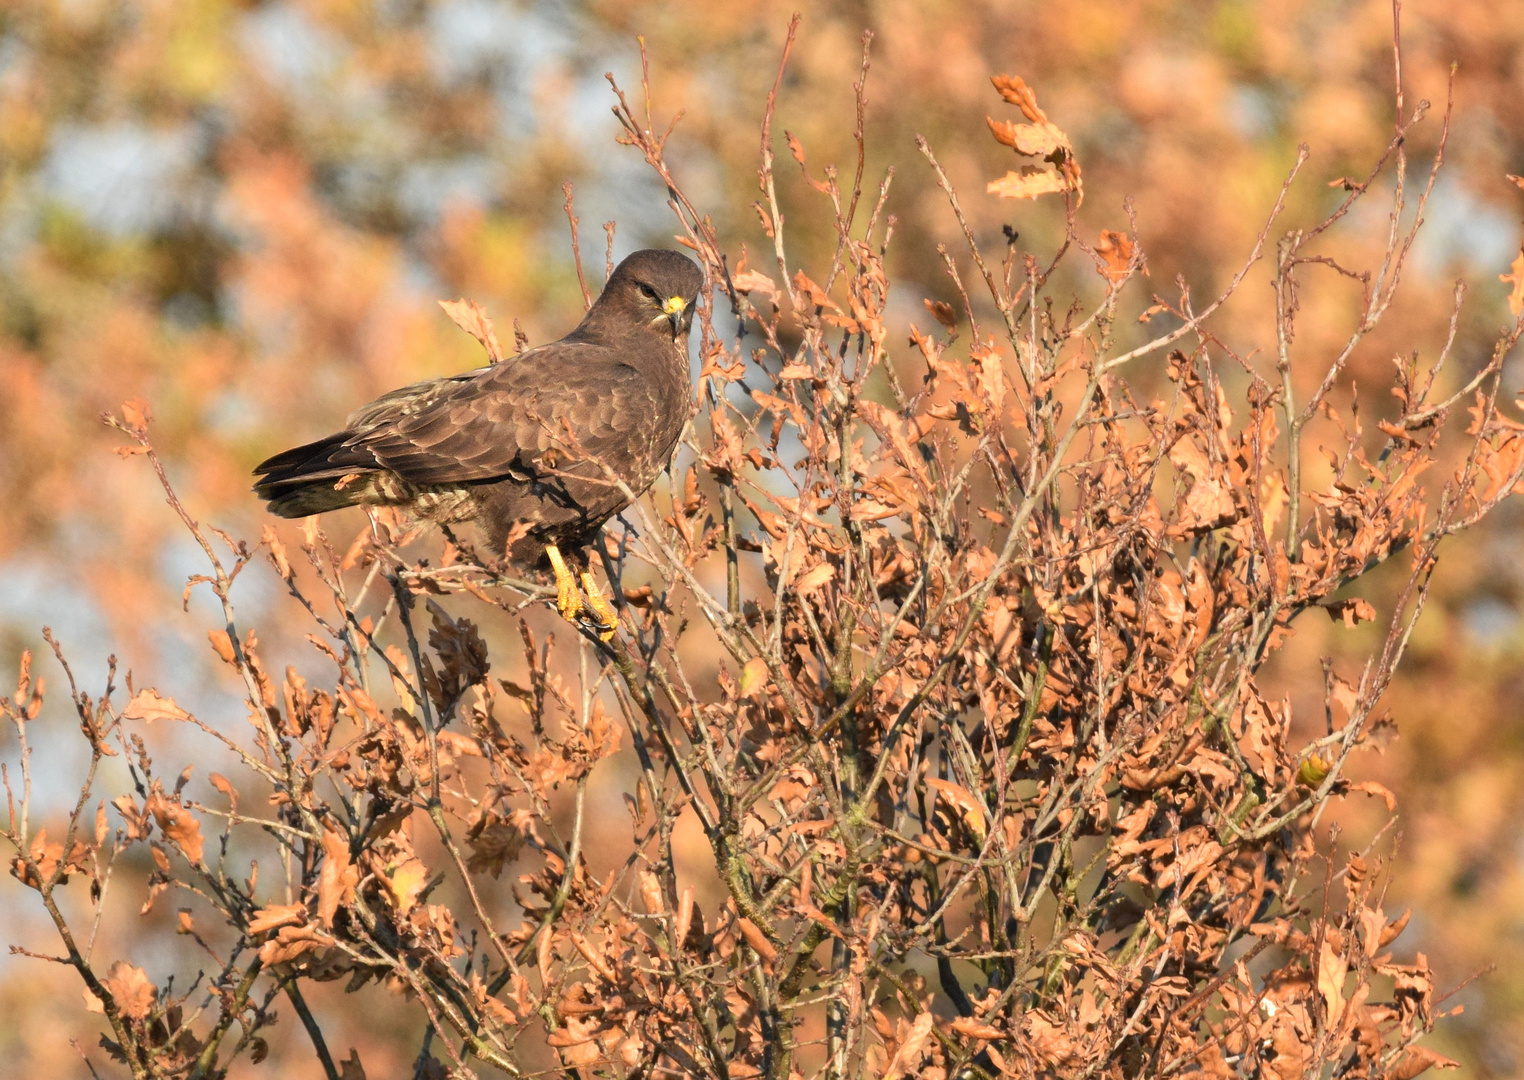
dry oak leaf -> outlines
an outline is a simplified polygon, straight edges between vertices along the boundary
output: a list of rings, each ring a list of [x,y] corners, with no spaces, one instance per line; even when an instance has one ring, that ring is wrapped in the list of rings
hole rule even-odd
[[[1346,627],[1354,627],[1361,622],[1375,620],[1376,612],[1370,603],[1361,598],[1348,598],[1324,605],[1331,620],[1343,622]]]
[[[1511,273],[1499,275],[1500,279],[1503,283],[1511,283],[1512,287],[1508,299],[1509,310],[1516,318],[1524,314],[1524,247],[1510,266]]]
[[[744,293],[759,292],[765,295],[775,306],[780,293],[778,285],[768,276],[759,272],[747,270],[733,275],[731,281],[737,292]]]
[[[276,934],[262,945],[258,954],[262,964],[267,968],[292,961],[316,948],[332,945],[333,939],[325,935],[316,927],[309,925],[279,927]]]
[[[768,665],[763,657],[753,657],[747,661],[742,670],[739,682],[738,695],[743,698],[755,697],[766,685],[769,677]]]
[[[339,907],[352,901],[359,878],[359,871],[352,861],[347,839],[335,830],[325,829],[322,840],[325,858],[319,878],[317,916],[324,927],[331,929]]]
[[[1097,271],[1113,285],[1119,284],[1129,276],[1131,265],[1135,252],[1135,246],[1130,238],[1122,232],[1110,230],[1102,230],[1095,249],[1105,264],[1097,267]]]
[[[394,905],[399,915],[406,915],[416,904],[428,880],[429,874],[427,866],[418,858],[410,858],[381,876],[382,880],[391,896]]]
[[[920,1063],[922,1049],[931,1030],[934,1018],[930,1011],[925,1011],[917,1015],[909,1030],[888,1063],[882,1076],[882,1080],[896,1080],[903,1076],[914,1075]]]
[[[116,961],[111,967],[106,977],[100,981],[122,1014],[133,1020],[143,1020],[149,1015],[157,996],[157,989],[143,970],[125,961]],[[87,989],[85,993],[86,1008],[92,1012],[104,1013],[104,1005]]]
[[[46,828],[38,830],[31,842],[28,853],[36,868],[35,874],[27,865],[27,860],[19,856],[11,860],[11,874],[25,885],[40,891],[44,882],[50,880],[63,857],[63,845],[58,842],[48,843],[46,839]],[[67,874],[60,877],[58,884],[66,883],[68,879]]]
[[[974,1017],[959,1017],[953,1021],[951,1026],[954,1031],[969,1038],[987,1041],[991,1041],[1004,1038],[1005,1032]]]
[[[235,663],[235,650],[230,636],[226,630],[218,629],[208,630],[207,636],[214,650],[224,662],[231,665]]]
[[[285,926],[306,922],[307,912],[305,905],[299,904],[289,905],[269,905],[256,911],[250,921],[248,928],[248,934],[256,935]]]
[[[600,1025],[597,1019],[568,1016],[565,1021],[565,1028],[549,1032],[546,1042],[558,1050],[564,1065],[571,1067],[585,1067],[599,1060],[603,1056],[595,1039]]]
[[[150,722],[161,719],[180,720],[189,719],[190,714],[178,706],[172,699],[159,695],[155,689],[150,687],[137,692],[123,711],[122,719]]]
[[[1371,796],[1381,798],[1384,802],[1389,813],[1395,812],[1397,805],[1397,799],[1393,792],[1380,783],[1373,781],[1362,781],[1351,784],[1351,791],[1358,791]]]
[[[953,331],[957,326],[957,319],[953,307],[946,302],[929,299],[924,299],[923,304],[936,320],[948,330]]]
[[[126,401],[121,405],[123,419],[130,430],[139,433],[145,432],[148,425],[152,419],[151,409],[147,401],[141,398],[134,398]]]
[[[1004,198],[1036,198],[1045,194],[1062,192],[1068,190],[1068,184],[1059,174],[1026,165],[1020,172],[1010,171],[1003,177],[988,183],[986,192]]]
[[[829,563],[822,563],[818,564],[794,580],[793,587],[796,593],[801,596],[807,596],[821,588],[835,576],[835,567]]]
[[[357,1048],[351,1048],[350,1057],[340,1063],[340,1080],[368,1080],[361,1062]]]
[[[198,819],[188,810],[177,802],[171,802],[161,793],[156,791],[151,794],[145,806],[145,811],[152,814],[163,835],[178,846],[192,864],[199,864],[203,858],[204,842]]]
[[[964,825],[981,845],[984,841],[987,831],[985,810],[976,798],[966,789],[953,783],[929,776],[925,782],[936,791],[956,812]]]
[[[491,319],[481,305],[474,300],[464,299],[453,301],[439,301],[440,306],[456,325],[478,340],[487,351],[490,362],[494,364],[501,362],[504,356]]]
[[[1459,1062],[1421,1046],[1414,1046],[1408,1048],[1398,1060],[1389,1074],[1390,1080],[1411,1080],[1430,1069],[1450,1069],[1459,1067]]]

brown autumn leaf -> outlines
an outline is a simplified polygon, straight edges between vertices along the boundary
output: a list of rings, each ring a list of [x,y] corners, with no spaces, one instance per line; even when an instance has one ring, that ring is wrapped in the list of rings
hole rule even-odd
[[[799,596],[807,596],[820,589],[835,576],[836,571],[834,566],[829,563],[821,562],[794,579],[793,588]]]
[[[306,906],[302,904],[268,905],[256,911],[249,922],[248,931],[251,935],[261,934],[280,927],[304,922],[308,916]]]
[[[1035,93],[1021,77],[1001,74],[991,77],[991,83],[1006,102],[1019,108],[1025,117],[1031,122],[1038,123],[1046,122],[1047,116],[1038,106],[1035,99]]]
[[[338,909],[352,901],[359,878],[359,871],[351,859],[349,841],[335,829],[325,829],[322,838],[324,861],[319,878],[317,912],[318,919],[325,928],[331,929]]]
[[[766,686],[770,674],[766,660],[761,657],[752,657],[743,666],[739,682],[738,693],[741,698],[755,698]]]
[[[987,192],[1003,198],[1020,199],[1034,199],[1044,194],[1057,193],[1069,190],[1069,186],[1065,179],[1057,173],[1025,165],[1020,172],[1008,171],[1005,176],[987,183]]]
[[[1371,796],[1381,798],[1385,804],[1388,812],[1395,812],[1397,807],[1397,799],[1394,793],[1383,785],[1375,781],[1361,781],[1350,784],[1351,791],[1358,791]]]
[[[152,814],[163,835],[178,846],[191,864],[200,864],[204,853],[204,840],[198,819],[185,807],[156,791],[151,793],[145,808],[146,812]]]
[[[18,856],[11,861],[11,874],[28,887],[41,891],[44,883],[51,879],[63,858],[63,845],[59,842],[48,842],[46,827],[35,832],[27,851],[35,867],[35,872],[28,867],[26,859]],[[66,883],[69,875],[65,874],[58,879],[58,884]]]
[[[291,962],[312,951],[332,944],[333,939],[322,932],[321,928],[310,925],[282,925],[260,948],[258,954],[262,964],[267,967]]]
[[[1007,1034],[1000,1029],[983,1022],[974,1017],[959,1017],[953,1021],[951,1027],[955,1032],[969,1038],[985,1041],[990,1041],[1004,1038]]]
[[[1406,1049],[1394,1064],[1388,1074],[1391,1080],[1410,1080],[1431,1069],[1447,1070],[1459,1067],[1460,1063],[1425,1047],[1413,1046]]]
[[[235,662],[236,656],[231,638],[227,631],[222,629],[208,630],[208,638],[214,650],[222,661],[232,666]]]
[[[934,1019],[929,1009],[917,1015],[886,1066],[881,1080],[899,1080],[900,1077],[914,1075],[920,1064],[922,1055],[921,1051],[931,1031]]]
[[[987,831],[986,813],[979,801],[965,788],[952,782],[933,777],[927,777],[925,783],[932,788],[953,808],[964,825],[981,845],[984,841]]]
[[[422,861],[415,857],[407,859],[384,873],[380,878],[386,887],[393,905],[399,915],[405,915],[416,905],[429,877],[429,870]]]
[[[140,720],[150,723],[159,719],[184,720],[189,718],[190,714],[178,706],[172,699],[159,695],[154,688],[146,688],[137,692],[122,712],[123,720]]]
[[[518,858],[525,839],[524,827],[527,823],[527,815],[521,816],[518,811],[507,820],[494,820],[474,831],[469,840],[473,852],[468,859],[468,869],[475,873],[486,873],[495,878],[500,876],[504,867]]]
[[[1343,987],[1348,970],[1348,963],[1336,949],[1331,941],[1325,938],[1321,946],[1318,963],[1317,976],[1318,991],[1323,996],[1328,1026],[1336,1028],[1342,1018],[1345,1001],[1343,994]]]
[[[340,1067],[340,1080],[368,1080],[361,1061],[358,1049],[351,1048],[349,1057],[339,1063]]]
[[[656,874],[648,870],[642,869],[638,874],[640,897],[647,913],[658,916],[664,914],[666,909],[664,893],[660,879]]]
[[[923,304],[931,315],[943,326],[951,332],[957,329],[957,319],[956,314],[952,306],[946,302],[929,299],[923,299]]]
[[[1354,627],[1362,622],[1374,620],[1377,613],[1370,603],[1362,598],[1354,597],[1329,603],[1325,606],[1331,620],[1340,621],[1347,627]]]
[[[147,401],[141,398],[133,398],[123,402],[121,407],[123,420],[128,428],[138,434],[146,433],[147,428],[152,419],[152,411]]]
[[[1068,136],[1054,125],[1046,121],[1033,124],[1018,124],[987,118],[987,123],[997,141],[1023,155],[1044,158],[1067,151],[1069,145]]]
[[[1516,318],[1524,314],[1524,247],[1510,266],[1510,273],[1499,275],[1500,281],[1512,285],[1508,299],[1508,306],[1510,311]]]
[[[733,275],[731,281],[737,292],[748,294],[754,292],[760,292],[776,305],[780,292],[779,286],[773,279],[766,275],[756,271],[746,270]]]
[[[1097,267],[1097,271],[1113,285],[1119,284],[1129,276],[1131,264],[1135,253],[1135,244],[1125,233],[1111,230],[1102,230],[1095,248],[1103,261],[1103,265]]]
[[[491,320],[482,306],[474,300],[462,298],[454,301],[439,300],[439,305],[455,324],[475,338],[486,350],[490,363],[496,364],[502,361],[505,356]]]
[[[569,1016],[564,1020],[564,1027],[551,1031],[547,1037],[547,1043],[557,1049],[564,1065],[571,1068],[584,1068],[600,1060],[603,1056],[596,1040],[599,1025],[597,1019]]]
[[[102,986],[110,995],[120,1012],[131,1019],[141,1021],[149,1015],[157,998],[157,988],[148,978],[145,971],[125,961],[118,961],[113,963],[106,977],[100,980]],[[91,1011],[104,1011],[103,1007]]]

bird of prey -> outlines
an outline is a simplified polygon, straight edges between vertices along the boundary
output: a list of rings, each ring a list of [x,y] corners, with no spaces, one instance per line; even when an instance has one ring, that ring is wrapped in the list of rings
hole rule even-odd
[[[581,323],[566,337],[485,368],[407,386],[384,395],[350,415],[343,431],[273,456],[257,466],[255,491],[279,517],[299,518],[353,505],[399,507],[435,524],[476,524],[495,553],[521,565],[536,566],[546,557],[556,578],[558,610],[570,621],[589,611],[601,636],[611,638],[617,616],[588,573],[584,549],[604,522],[649,488],[668,463],[693,405],[687,341],[703,273],[691,259],[672,250],[641,250],[621,261]],[[561,550],[565,547],[582,569],[585,604]]]

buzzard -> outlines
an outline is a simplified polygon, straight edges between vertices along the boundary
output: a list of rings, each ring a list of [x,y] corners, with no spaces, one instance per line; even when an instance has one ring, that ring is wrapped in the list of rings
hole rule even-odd
[[[521,565],[534,566],[547,557],[556,579],[558,610],[570,621],[589,611],[603,637],[612,637],[616,614],[587,572],[584,548],[604,522],[649,488],[669,461],[693,405],[687,341],[703,272],[690,258],[670,250],[641,250],[621,261],[581,323],[566,337],[485,368],[407,386],[384,395],[351,414],[343,431],[273,456],[257,466],[255,491],[279,517],[299,518],[353,505],[398,507],[438,524],[471,523],[479,527],[493,551]],[[585,603],[561,550],[567,548],[582,568]]]

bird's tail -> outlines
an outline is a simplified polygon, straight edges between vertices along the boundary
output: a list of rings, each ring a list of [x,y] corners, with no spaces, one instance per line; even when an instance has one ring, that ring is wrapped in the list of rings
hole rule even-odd
[[[372,460],[358,460],[354,450],[344,446],[348,434],[342,433],[285,451],[262,462],[253,471],[260,477],[253,490],[267,502],[271,512],[284,518],[299,518],[375,501],[376,463]]]

